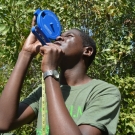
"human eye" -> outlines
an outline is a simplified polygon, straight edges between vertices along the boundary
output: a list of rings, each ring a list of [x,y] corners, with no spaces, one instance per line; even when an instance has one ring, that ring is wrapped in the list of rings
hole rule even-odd
[[[66,37],[73,37],[73,35],[71,34],[67,34]]]

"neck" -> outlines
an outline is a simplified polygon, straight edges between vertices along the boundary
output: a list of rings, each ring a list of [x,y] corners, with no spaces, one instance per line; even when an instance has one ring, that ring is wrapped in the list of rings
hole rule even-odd
[[[86,71],[87,71],[85,66],[81,66],[84,64],[78,64],[76,65],[70,69],[70,68],[61,69],[60,78],[60,84],[65,85],[73,86],[78,85],[84,84],[90,81],[92,79],[86,75]]]

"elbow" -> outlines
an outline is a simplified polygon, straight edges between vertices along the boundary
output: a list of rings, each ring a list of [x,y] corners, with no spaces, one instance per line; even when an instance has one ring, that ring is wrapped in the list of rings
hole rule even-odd
[[[0,133],[4,133],[10,131],[10,124],[8,123],[2,122],[4,123],[0,122]]]

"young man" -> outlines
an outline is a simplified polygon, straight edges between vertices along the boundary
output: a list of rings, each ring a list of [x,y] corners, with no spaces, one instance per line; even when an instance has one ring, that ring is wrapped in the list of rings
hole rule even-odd
[[[95,57],[96,51],[96,47],[94,41],[88,36],[82,32],[77,29],[71,29],[58,37],[54,43],[48,43],[44,46],[41,46],[41,44],[35,37],[31,32],[28,37],[19,55],[17,62],[13,71],[4,89],[0,98],[0,132],[8,131],[19,127],[32,121],[37,118],[37,130],[36,128],[37,135],[41,135],[42,134],[41,130],[42,126],[41,119],[41,114],[42,110],[41,105],[41,92],[42,88],[40,86],[29,95],[24,101],[19,104],[20,93],[27,70],[30,63],[32,59],[36,54],[40,53],[42,57],[41,69],[44,74],[45,89],[46,93],[47,103],[48,125],[46,127],[46,134],[55,135],[114,135],[116,131],[120,107],[120,103],[121,97],[118,89],[114,86],[103,81],[91,78],[86,75],[87,70],[89,66]],[[58,75],[57,71],[58,66],[61,68],[60,77],[58,80],[57,75]]]

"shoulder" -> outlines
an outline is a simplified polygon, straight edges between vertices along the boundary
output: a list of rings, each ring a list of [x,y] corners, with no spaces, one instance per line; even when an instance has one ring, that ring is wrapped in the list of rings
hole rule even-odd
[[[95,94],[96,95],[112,95],[116,96],[121,97],[120,91],[119,91],[118,87],[117,87],[114,85],[110,83],[103,81],[104,80],[93,79],[89,84],[90,87],[93,87],[91,89],[91,93]]]
[[[35,94],[39,96],[41,95],[42,89],[42,85],[40,84],[28,95],[31,95]]]
[[[41,98],[42,94],[42,85],[41,84],[39,85],[34,89],[33,90],[23,101],[24,102],[31,100],[30,101],[34,100],[32,101],[39,100]]]

